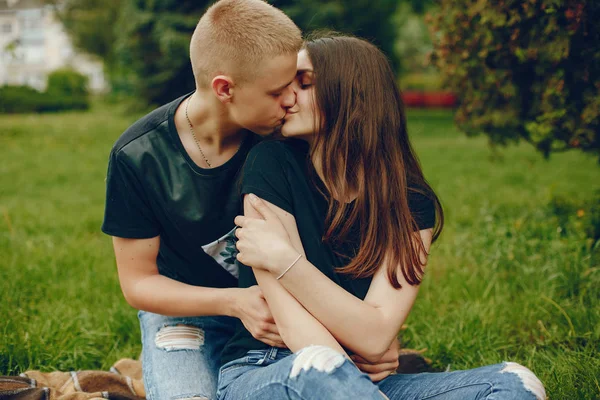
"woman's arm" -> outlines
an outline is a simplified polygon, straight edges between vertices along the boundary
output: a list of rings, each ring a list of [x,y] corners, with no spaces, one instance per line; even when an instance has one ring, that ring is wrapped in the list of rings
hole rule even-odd
[[[279,281],[303,306],[327,328],[340,343],[367,360],[375,362],[387,351],[409,313],[416,298],[420,286],[411,286],[404,279],[399,266],[398,278],[403,289],[394,289],[387,278],[387,265],[382,265],[374,276],[365,300],[360,300],[330,280],[305,258],[301,258]],[[299,252],[296,243],[301,243],[294,216],[267,202],[259,199],[253,206],[258,210],[257,215],[266,221],[236,219],[236,224],[242,226],[245,231],[244,238],[252,239],[252,244],[245,245],[246,255],[250,260],[245,264],[269,270],[272,275],[278,274],[286,268],[288,262],[304,251],[300,248]],[[419,232],[425,246],[425,251],[429,251],[432,234],[431,228]],[[278,225],[282,226],[289,235],[289,239],[283,235]],[[267,247],[271,250],[269,257],[265,257]],[[422,259],[426,261],[426,254],[421,254]]]
[[[345,351],[329,331],[298,302],[279,282],[272,274],[267,271],[259,269],[253,269],[256,278],[272,313],[281,336],[287,347],[294,352],[310,345],[324,345],[336,350],[345,355]],[[247,196],[244,196],[244,215],[251,218],[261,218],[260,214],[252,207]],[[305,255],[299,238],[291,244],[295,247],[290,249],[292,256],[297,257],[299,253]],[[244,258],[238,255],[239,261],[245,263]]]

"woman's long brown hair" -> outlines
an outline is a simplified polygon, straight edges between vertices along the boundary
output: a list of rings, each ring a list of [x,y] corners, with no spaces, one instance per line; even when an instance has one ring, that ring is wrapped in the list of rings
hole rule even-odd
[[[419,228],[409,209],[408,191],[416,191],[432,199],[437,213],[432,241],[437,239],[443,227],[443,213],[440,201],[425,179],[408,137],[403,102],[389,61],[381,51],[367,41],[352,37],[320,34],[306,40],[304,48],[313,64],[316,106],[321,112],[319,125],[312,146],[313,161],[320,166],[329,203],[324,240],[331,243],[343,243],[356,221],[360,222],[360,245],[357,253],[346,266],[336,271],[358,278],[372,276],[385,261],[388,265],[387,276],[393,287],[400,288],[396,267],[400,265],[403,276],[410,285],[417,285],[422,281],[424,264],[419,254],[426,251],[418,233]],[[353,207],[343,200],[358,194]]]

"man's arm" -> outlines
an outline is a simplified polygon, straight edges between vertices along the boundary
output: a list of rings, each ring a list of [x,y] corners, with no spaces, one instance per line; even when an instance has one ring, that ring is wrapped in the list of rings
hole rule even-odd
[[[127,302],[134,308],[168,316],[196,316],[223,315],[239,318],[254,337],[269,345],[282,347],[283,343],[279,335],[270,311],[260,289],[256,286],[247,289],[235,288],[212,288],[189,285],[169,278],[159,274],[156,261],[160,244],[160,236],[148,239],[132,239],[113,237],[113,244],[121,288]]]

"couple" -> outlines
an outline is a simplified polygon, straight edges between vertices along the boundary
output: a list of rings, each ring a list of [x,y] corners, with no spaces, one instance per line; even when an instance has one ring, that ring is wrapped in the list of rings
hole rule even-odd
[[[512,362],[470,370],[434,374],[392,375],[398,355],[397,334],[416,297],[431,242],[439,235],[443,218],[439,201],[425,180],[408,139],[402,104],[392,71],[384,55],[368,42],[350,37],[319,37],[302,42],[300,31],[282,12],[260,0],[219,0],[203,15],[191,39],[190,54],[197,90],[154,111],[131,126],[116,142],[109,160],[106,209],[103,231],[112,236],[122,290],[128,303],[138,309],[142,333],[144,381],[148,399],[382,399],[545,399],[543,386],[530,370]],[[260,140],[277,129],[286,140]]]

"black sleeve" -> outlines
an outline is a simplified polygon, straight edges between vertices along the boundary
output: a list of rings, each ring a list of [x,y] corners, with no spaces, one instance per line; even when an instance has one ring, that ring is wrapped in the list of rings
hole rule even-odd
[[[430,195],[423,194],[421,189],[410,188],[408,192],[408,203],[410,211],[418,226],[419,230],[429,229],[435,227],[436,215],[435,205]]]
[[[125,157],[113,152],[110,157],[107,176],[105,212],[102,231],[108,235],[126,238],[141,239],[156,237],[160,232],[159,225],[148,203],[138,178],[131,167],[126,162]]]
[[[293,203],[288,171],[289,167],[285,157],[288,151],[281,142],[270,141],[272,142],[262,142],[255,146],[249,153],[243,168],[241,190],[241,195],[252,193],[261,198],[292,214],[293,214]]]

